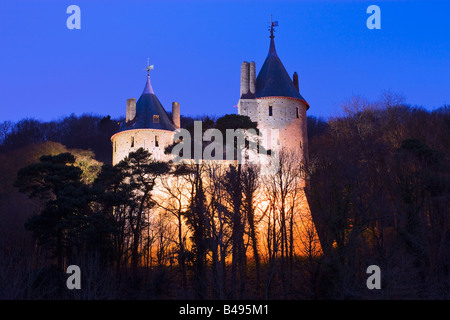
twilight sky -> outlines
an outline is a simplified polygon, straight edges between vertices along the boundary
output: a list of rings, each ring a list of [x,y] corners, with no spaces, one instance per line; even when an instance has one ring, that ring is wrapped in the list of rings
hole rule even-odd
[[[255,61],[258,73],[268,52],[270,14],[280,23],[275,34],[277,53],[290,75],[296,70],[299,75],[300,91],[311,107],[307,114],[325,117],[336,115],[341,103],[354,95],[361,95],[371,100],[376,99],[384,89],[403,94],[409,104],[422,106],[431,110],[450,103],[450,29],[449,25],[450,1],[260,1],[256,0],[198,1],[163,0],[157,1],[74,0],[68,1],[58,0],[48,1],[0,0],[0,121],[16,121],[28,117],[49,121],[71,114],[93,113],[117,118],[125,115],[127,97],[139,98],[145,85],[147,56],[156,68],[150,72],[153,89],[166,110],[170,111],[172,101],[178,101],[183,115],[220,115],[237,112],[235,106],[239,100],[240,70],[242,61]],[[74,4],[81,8],[81,30],[70,30],[66,27],[67,7]],[[381,30],[368,30],[366,8],[373,3],[381,8]]]

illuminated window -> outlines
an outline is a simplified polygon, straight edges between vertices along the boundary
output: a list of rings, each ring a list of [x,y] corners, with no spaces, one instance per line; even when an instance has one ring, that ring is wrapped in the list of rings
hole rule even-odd
[[[158,136],[155,136],[155,147],[159,147],[159,143]]]
[[[159,115],[153,115],[153,123],[159,123]]]
[[[269,106],[269,116],[272,116],[273,114],[272,106]]]

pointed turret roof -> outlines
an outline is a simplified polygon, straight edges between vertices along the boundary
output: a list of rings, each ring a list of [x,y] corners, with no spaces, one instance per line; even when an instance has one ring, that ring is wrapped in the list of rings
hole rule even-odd
[[[309,105],[296,88],[293,82],[278,56],[275,48],[273,32],[271,32],[271,37],[269,51],[264,63],[256,79],[256,97],[258,98],[275,96],[286,97],[302,100],[309,108]]]
[[[144,94],[154,94],[152,86],[150,80],[150,76],[148,75],[147,77],[147,81],[144,88],[143,93]]]
[[[176,129],[170,118],[157,97],[154,92],[150,80],[150,76],[147,74],[147,80],[142,94],[136,104],[136,116],[132,121],[123,124],[122,131],[134,129],[155,129],[175,131]],[[154,122],[154,116],[158,116],[156,120]]]

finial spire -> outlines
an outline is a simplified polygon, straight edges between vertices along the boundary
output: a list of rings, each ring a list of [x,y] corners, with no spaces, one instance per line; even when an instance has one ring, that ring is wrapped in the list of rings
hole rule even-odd
[[[150,65],[149,62],[149,58],[147,58],[147,66],[144,70],[148,71],[147,72],[147,81],[144,89],[143,94],[154,94],[150,81],[150,77],[149,72],[154,69],[154,65]]]
[[[147,67],[143,70],[147,70],[147,78],[149,78],[149,74],[150,70],[153,70],[154,69],[154,65],[150,65],[149,62],[149,58],[147,58]]]
[[[274,35],[275,29],[273,28],[278,26],[278,21],[273,21],[272,14],[271,15],[270,28],[268,29],[270,32],[270,38],[273,39],[274,37]]]

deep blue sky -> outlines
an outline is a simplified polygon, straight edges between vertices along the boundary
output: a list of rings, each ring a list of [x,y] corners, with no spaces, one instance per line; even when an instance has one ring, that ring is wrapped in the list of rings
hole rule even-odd
[[[236,113],[236,106],[239,96],[240,68],[242,61],[255,61],[258,72],[268,52],[269,42],[268,27],[271,13],[279,23],[275,40],[277,51],[289,74],[298,71],[300,81],[300,92],[311,105],[309,114],[326,117],[336,114],[340,104],[353,95],[358,94],[372,100],[377,98],[384,89],[404,94],[407,103],[433,109],[450,102],[450,29],[449,25],[450,1],[211,1],[124,1],[70,0],[39,1],[1,0],[0,6],[0,120],[18,121],[26,116],[48,121],[70,114],[91,113],[116,117],[125,116],[126,98],[140,98],[146,79],[145,68],[148,56],[155,69],[150,73],[153,89],[165,108],[170,111],[172,101],[179,101],[182,114],[193,115]],[[376,3],[381,9],[381,30],[370,30],[366,27],[367,7]],[[66,9],[71,3],[81,7],[81,30],[68,30]]]

